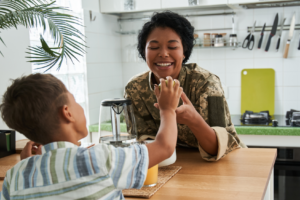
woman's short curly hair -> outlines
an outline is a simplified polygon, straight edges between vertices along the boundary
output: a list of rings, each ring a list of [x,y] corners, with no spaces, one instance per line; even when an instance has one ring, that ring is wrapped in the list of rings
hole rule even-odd
[[[186,63],[191,55],[194,44],[194,28],[188,20],[184,17],[176,13],[169,11],[165,11],[158,13],[154,13],[149,22],[145,23],[142,29],[139,33],[138,38],[138,43],[137,47],[140,57],[144,59],[146,62],[145,52],[146,42],[149,35],[154,28],[159,27],[167,27],[173,29],[180,37],[181,38],[184,51],[184,55],[185,57],[182,63]]]

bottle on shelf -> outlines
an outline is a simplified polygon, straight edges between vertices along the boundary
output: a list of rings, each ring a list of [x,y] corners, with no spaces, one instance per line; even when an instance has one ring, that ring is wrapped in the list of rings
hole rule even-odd
[[[211,36],[211,46],[214,46],[216,35],[218,35],[218,33],[212,33]]]
[[[220,33],[221,36],[222,34],[224,46],[227,46],[227,42],[226,37],[227,33]]]
[[[217,47],[223,47],[224,45],[224,41],[222,35],[218,34],[220,35],[216,35],[214,46]]]
[[[238,46],[237,35],[238,34],[230,34],[228,46],[230,46],[234,47]]]
[[[208,33],[204,33],[203,46],[206,47],[210,47],[211,45],[211,40],[210,35],[212,34]]]
[[[197,47],[201,46],[201,41],[198,35],[199,34],[194,34],[195,43],[194,46]]]

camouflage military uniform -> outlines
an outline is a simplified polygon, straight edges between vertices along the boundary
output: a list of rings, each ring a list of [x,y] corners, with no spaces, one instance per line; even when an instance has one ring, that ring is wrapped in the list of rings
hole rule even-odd
[[[178,145],[186,145],[190,147],[198,147],[201,155],[205,160],[212,161],[216,161],[233,150],[238,148],[245,147],[238,137],[230,116],[227,103],[225,99],[224,94],[219,78],[215,75],[195,64],[186,64],[182,66],[178,79],[180,81],[180,85],[198,112],[209,125],[210,123],[208,113],[208,104],[207,97],[212,96],[218,96],[224,105],[222,105],[224,109],[224,127],[212,127],[216,134],[218,141],[218,153],[215,157],[210,155],[202,149],[193,133],[188,126],[181,124],[177,124],[178,128]],[[132,78],[127,85],[125,89],[125,98],[129,98],[133,101],[133,105],[139,141],[149,138],[155,138],[160,125],[160,117],[159,110],[153,106],[157,101],[156,97],[153,91],[154,86],[151,80],[152,73],[148,71]],[[182,105],[182,101],[181,99],[178,106]]]

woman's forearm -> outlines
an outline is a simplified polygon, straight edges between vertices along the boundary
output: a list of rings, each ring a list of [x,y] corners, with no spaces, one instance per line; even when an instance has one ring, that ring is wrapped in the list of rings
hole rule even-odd
[[[214,130],[209,126],[201,116],[198,112],[195,116],[196,117],[192,120],[191,120],[189,124],[186,124],[190,129],[193,133],[198,141],[198,142],[203,149],[204,150],[209,154],[213,156],[216,155],[217,155],[218,149],[218,144],[217,137]]]

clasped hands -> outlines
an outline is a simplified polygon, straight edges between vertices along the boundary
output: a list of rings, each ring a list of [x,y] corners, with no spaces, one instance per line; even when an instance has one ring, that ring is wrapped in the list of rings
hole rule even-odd
[[[175,113],[176,111],[176,117],[177,123],[182,124],[188,125],[192,123],[192,120],[196,118],[197,115],[199,115],[198,113],[191,102],[183,91],[182,90],[181,96],[180,96],[183,102],[183,106],[182,104],[181,106],[176,108]],[[167,77],[168,82],[172,84],[173,80],[171,77]],[[154,106],[158,109],[160,109],[160,107],[159,103],[155,103]],[[160,90],[155,90],[156,99],[157,97],[158,99],[159,91]],[[160,79],[161,85],[166,83],[164,79]],[[180,84],[178,80],[174,79],[175,83],[180,85]],[[155,84],[155,88],[158,88],[157,84],[156,86]]]

